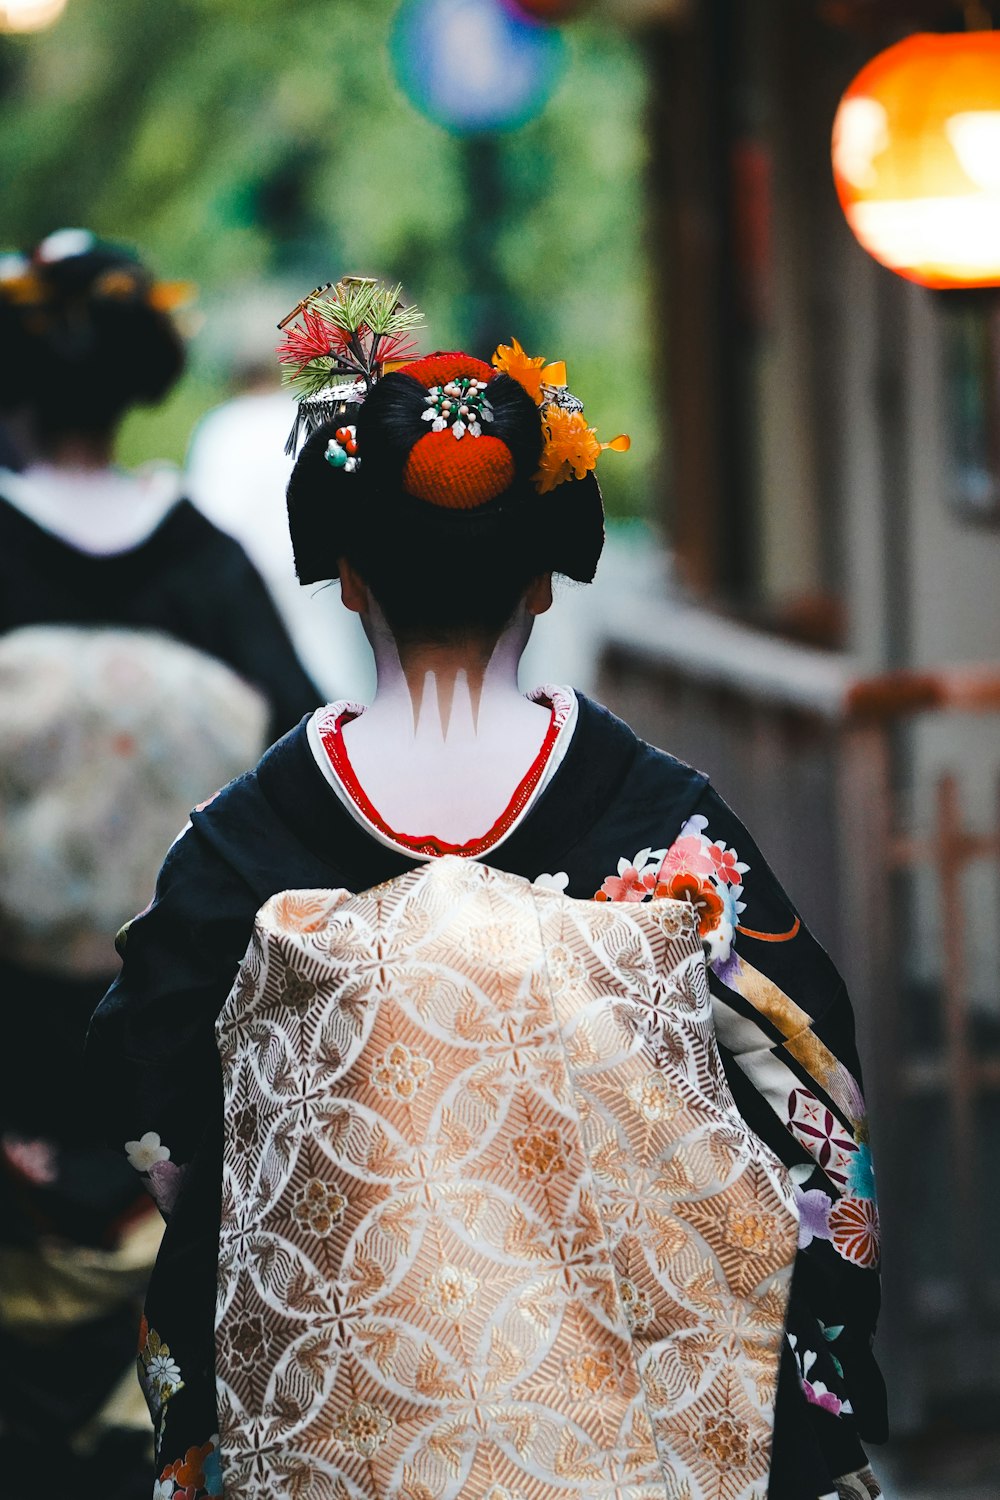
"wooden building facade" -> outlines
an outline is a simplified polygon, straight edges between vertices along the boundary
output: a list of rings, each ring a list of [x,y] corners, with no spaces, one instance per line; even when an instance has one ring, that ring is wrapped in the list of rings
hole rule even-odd
[[[607,624],[601,691],[646,736],[702,766],[744,815],[853,985],[872,1097],[886,1236],[886,1309],[881,1337],[898,1430],[913,1430],[954,1409],[970,1424],[1000,1395],[1000,1199],[992,1185],[1000,1122],[1000,293],[928,293],[876,265],[854,241],[835,198],[830,165],[831,124],[840,94],[868,58],[909,30],[961,28],[963,7],[947,3],[793,0],[606,0],[605,8],[640,25],[650,57],[650,241],[662,349],[664,452],[661,522],[684,596],[647,600],[639,636],[634,603]]]

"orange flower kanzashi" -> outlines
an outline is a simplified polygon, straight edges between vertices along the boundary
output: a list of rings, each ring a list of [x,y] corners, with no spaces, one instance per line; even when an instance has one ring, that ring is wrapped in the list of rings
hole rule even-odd
[[[545,440],[538,470],[533,479],[540,493],[546,493],[571,478],[582,479],[595,468],[602,450],[627,451],[631,443],[627,436],[621,434],[608,443],[599,443],[594,429],[588,426],[582,413],[566,411],[556,405],[548,405],[544,412]]]
[[[547,364],[544,357],[529,357],[517,339],[512,339],[510,346],[499,345],[492,358],[492,364],[500,372],[508,375],[519,382],[538,405],[543,401],[542,385],[565,385],[567,380],[565,363],[561,361]]]
[[[518,341],[513,338],[510,345],[500,345],[493,355],[492,364],[499,371],[518,381],[537,404],[543,408],[544,444],[539,467],[532,479],[540,493],[547,493],[571,478],[582,479],[595,468],[601,452],[608,449],[622,453],[630,448],[630,438],[620,434],[608,443],[599,443],[594,429],[588,426],[578,402],[571,400],[565,405],[553,399],[553,389],[565,392],[568,381],[565,363],[561,361],[546,364],[544,357],[528,356]]]

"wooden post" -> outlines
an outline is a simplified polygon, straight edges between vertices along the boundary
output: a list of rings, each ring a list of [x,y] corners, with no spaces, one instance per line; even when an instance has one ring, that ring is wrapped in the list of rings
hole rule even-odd
[[[723,356],[719,295],[723,250],[718,208],[720,143],[719,102],[708,23],[702,6],[683,25],[651,27],[644,33],[650,69],[648,211],[654,318],[666,356],[659,377],[664,408],[670,412],[670,472],[660,499],[662,521],[686,584],[703,599],[719,593],[724,549],[733,547],[725,525],[724,434],[720,429],[720,386]]]
[[[979,1243],[983,1231],[976,1212],[978,1182],[976,1114],[976,1065],[971,1044],[967,998],[967,937],[962,882],[968,857],[955,775],[948,773],[940,776],[936,790],[934,861],[940,896],[942,965],[941,980],[951,1171],[947,1190],[953,1204],[955,1264],[958,1275],[959,1319],[973,1371],[981,1362],[973,1353],[983,1343],[977,1311],[981,1289]]]
[[[895,857],[897,832],[891,730],[885,723],[869,722],[845,726],[837,766],[839,860],[841,887],[844,976],[852,996],[872,1134],[882,1232],[883,1305],[876,1348],[884,1369],[890,1372],[891,1423],[895,1431],[916,1430],[920,1420],[924,1392],[918,1360],[913,1357],[914,1274],[905,1243],[913,1209],[907,1189],[907,1160],[912,1147],[902,1127],[903,1087],[898,944],[901,927]]]

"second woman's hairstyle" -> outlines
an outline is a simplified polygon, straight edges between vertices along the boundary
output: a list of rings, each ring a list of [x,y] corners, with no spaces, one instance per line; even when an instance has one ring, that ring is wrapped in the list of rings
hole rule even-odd
[[[170,314],[177,288],[160,284],[128,248],[100,241],[85,230],[63,230],[49,236],[25,256],[0,256],[0,337],[5,355],[0,367],[0,411],[28,410],[42,439],[64,433],[105,433],[134,405],[155,403],[164,397],[182,373],[185,359],[183,342]]]

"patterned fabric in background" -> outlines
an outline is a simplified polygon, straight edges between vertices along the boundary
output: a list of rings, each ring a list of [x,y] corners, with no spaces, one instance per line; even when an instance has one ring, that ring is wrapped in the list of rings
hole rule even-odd
[[[38,1475],[58,1471],[62,1489],[82,1500],[130,1500],[149,1491],[145,1481],[149,1426],[144,1404],[135,1402],[131,1362],[145,1289],[163,1226],[127,1166],[101,1143],[96,1105],[80,1071],[85,1025],[115,966],[114,931],[153,891],[156,868],[193,807],[254,760],[266,731],[268,709],[261,695],[215,658],[149,630],[29,626],[0,637],[0,990],[4,999],[4,1053],[0,1067],[0,1487],[5,1500],[29,1500],[47,1487]]]
[[[682,1493],[695,1500],[764,1500],[777,1378],[798,1223],[789,1175],[742,1121],[730,1094],[716,1044],[696,911],[675,900],[630,907],[580,903],[469,861],[447,856],[360,896],[331,891],[282,893],[268,903],[217,1029],[224,1076],[226,1129],[216,1346],[221,1444],[227,1496],[258,1500],[277,1493],[333,1494],[339,1479],[357,1496],[530,1494],[590,1500],[625,1491],[637,1500]]]
[[[0,916],[5,956],[23,964],[78,977],[114,971],[111,936],[151,894],[158,864],[194,806],[251,764],[262,747],[269,712],[262,695],[224,664],[198,650],[151,631],[33,625],[0,638]]]

